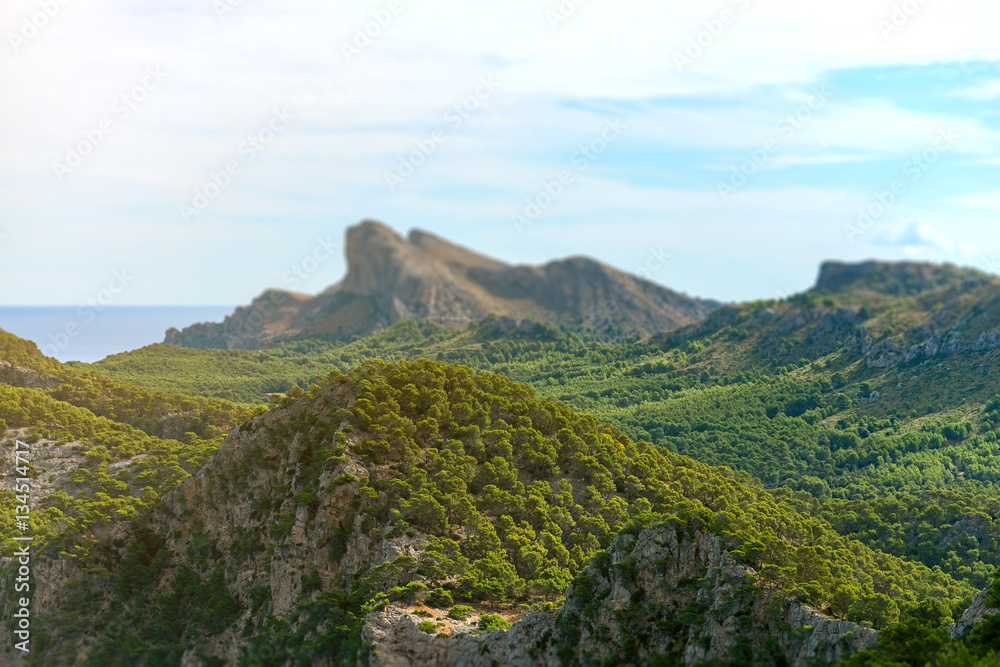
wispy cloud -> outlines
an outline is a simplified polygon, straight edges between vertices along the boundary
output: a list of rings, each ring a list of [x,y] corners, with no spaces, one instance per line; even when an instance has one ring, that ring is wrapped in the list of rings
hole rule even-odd
[[[0,264],[6,298],[22,303],[63,303],[65,285],[94,282],[124,259],[148,269],[128,298],[137,303],[243,303],[274,272],[296,260],[279,250],[291,238],[311,239],[366,217],[380,217],[401,230],[418,224],[513,261],[536,261],[577,249],[627,269],[636,263],[634,245],[614,233],[627,220],[635,238],[655,239],[665,223],[684,239],[673,266],[684,266],[684,251],[704,259],[656,280],[683,281],[686,290],[723,298],[747,298],[770,289],[782,247],[808,245],[803,265],[873,247],[844,245],[842,227],[856,205],[899,176],[900,165],[926,149],[940,127],[953,126],[961,139],[892,213],[946,228],[992,224],[1000,124],[982,102],[1000,96],[999,85],[967,72],[967,63],[1000,60],[1000,3],[978,0],[927,5],[887,42],[876,26],[887,10],[863,0],[816,5],[793,0],[723,0],[724,7],[739,5],[740,15],[692,65],[678,72],[671,57],[719,15],[720,6],[652,1],[583,4],[553,31],[545,11],[559,3],[517,0],[481,6],[444,0],[400,0],[400,10],[356,57],[346,59],[342,50],[385,4],[377,1],[263,0],[227,3],[223,20],[210,0],[175,0],[155,7],[122,0],[68,3],[18,50],[0,48],[0,134],[0,222],[21,253],[46,252],[45,278]],[[509,230],[509,216],[568,162],[609,116],[622,118],[629,130],[565,192],[530,233],[544,245],[526,244]],[[182,232],[177,207],[222,171],[275,109],[289,107],[296,123],[242,168],[238,179]],[[483,107],[449,134],[425,165],[394,192],[386,192],[384,173],[442,124],[443,115],[485,75],[503,84]],[[157,63],[170,77],[108,133],[62,183],[52,170],[109,115],[111,105]],[[714,192],[720,174],[777,136],[781,147],[725,207]],[[37,0],[11,0],[0,14],[0,36],[16,33],[39,11]],[[830,101],[787,137],[781,123],[829,82]],[[960,243],[879,245],[886,252],[961,253]],[[310,288],[339,277],[323,273]],[[912,241],[934,236],[918,228]],[[944,226],[941,210],[954,215]]]
[[[964,241],[954,241],[949,234],[933,226],[926,221],[918,220],[910,223],[903,228],[890,233],[879,235],[873,238],[873,244],[897,248],[908,254],[917,254],[929,250],[951,253],[957,252],[966,255],[971,255],[974,251],[974,246]]]

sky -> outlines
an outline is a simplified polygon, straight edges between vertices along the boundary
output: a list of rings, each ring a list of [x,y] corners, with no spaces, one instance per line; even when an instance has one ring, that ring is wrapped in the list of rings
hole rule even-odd
[[[316,293],[344,276],[343,229],[365,218],[379,219],[401,233],[417,227],[507,262],[535,264],[572,255],[587,255],[691,295],[731,301],[781,297],[810,288],[822,260],[905,259],[948,262],[1000,273],[1000,132],[999,3],[983,0],[708,1],[508,0],[502,3],[441,0],[308,1],[304,0],[6,0],[0,23],[0,305],[75,305],[106,296],[116,305],[246,304],[268,286]]]

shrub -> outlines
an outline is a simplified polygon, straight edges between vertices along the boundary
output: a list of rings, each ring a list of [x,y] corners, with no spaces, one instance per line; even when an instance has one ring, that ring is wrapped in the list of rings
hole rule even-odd
[[[428,605],[438,608],[451,608],[454,604],[454,600],[450,592],[442,588],[436,588],[430,594],[427,601]]]
[[[475,611],[473,607],[466,605],[456,605],[449,610],[448,617],[457,620],[462,621],[466,620],[467,616]]]
[[[295,517],[285,514],[275,513],[275,523],[271,526],[270,533],[271,537],[280,542],[284,541],[290,534],[295,524]]]
[[[495,614],[485,614],[480,618],[477,626],[479,632],[487,632],[499,629],[507,630],[511,628],[511,623],[507,621],[500,616]]]

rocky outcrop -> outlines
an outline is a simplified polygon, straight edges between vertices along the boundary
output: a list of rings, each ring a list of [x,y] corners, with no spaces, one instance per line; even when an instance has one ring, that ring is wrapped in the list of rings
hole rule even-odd
[[[899,362],[914,364],[930,360],[936,357],[948,357],[969,350],[982,353],[990,352],[1000,348],[1000,329],[992,329],[982,332],[973,344],[965,339],[959,329],[953,329],[946,331],[939,331],[929,336],[923,343],[912,345],[903,352],[890,340],[884,339],[872,344],[866,355],[868,368],[884,368]],[[914,331],[909,334],[910,338],[918,333]]]
[[[458,634],[446,638],[419,632],[416,618],[393,607],[368,615],[362,635],[373,647],[372,667],[513,665],[518,667],[555,666],[565,664],[646,664],[656,656],[672,656],[684,666],[751,655],[787,665],[831,664],[877,644],[877,632],[867,627],[826,617],[810,607],[798,604],[762,583],[753,570],[737,563],[722,547],[716,536],[696,531],[693,535],[670,524],[653,526],[636,535],[624,533],[575,580],[568,591],[566,606],[557,612],[529,614],[507,631],[494,631],[486,635]]]
[[[974,595],[970,606],[963,614],[960,620],[952,624],[949,628],[950,635],[954,638],[958,639],[966,635],[972,628],[974,624],[984,619],[988,616],[1000,615],[1000,609],[987,606],[986,601],[989,594],[989,590],[982,590]]]
[[[868,368],[885,368],[897,364],[903,357],[903,353],[891,340],[883,339],[874,342],[869,339],[866,334],[862,348],[862,352],[865,356],[866,360],[866,364]]]
[[[16,387],[20,387],[45,390],[53,388],[60,384],[59,380],[50,376],[45,375],[32,369],[16,366],[6,361],[0,360],[0,383]]]
[[[972,347],[973,350],[979,352],[988,352],[996,349],[1000,349],[1000,329],[996,328],[982,332]]]
[[[456,245],[422,230],[412,230],[406,239],[379,222],[365,221],[346,230],[347,272],[343,280],[316,296],[271,289],[218,323],[203,323],[167,331],[165,342],[194,348],[255,349],[273,346],[293,336],[308,334],[366,335],[405,319],[424,319],[460,328],[493,314],[554,325],[645,334],[671,330],[702,319],[719,303],[691,298],[582,256],[556,261],[541,266],[509,265]]]
[[[449,639],[419,630],[419,618],[392,604],[385,609],[368,615],[361,636],[362,641],[372,646],[370,667],[407,667],[421,665],[447,665]]]
[[[815,289],[835,292],[849,288],[866,287],[879,292],[894,294],[917,294],[947,286],[971,288],[988,279],[986,275],[971,269],[963,269],[947,264],[941,265],[919,262],[899,262],[869,261],[858,263],[829,261],[822,263]]]
[[[268,290],[251,301],[251,305],[239,307],[221,323],[199,323],[186,327],[183,331],[173,328],[167,329],[164,342],[184,347],[222,349],[243,349],[250,350],[275,344],[302,332],[298,320],[301,310],[312,298],[308,295],[278,290]]]
[[[938,356],[950,356],[961,352],[969,348],[969,344],[962,336],[960,331],[954,329],[949,331],[937,333],[931,336],[922,344],[911,346],[903,356],[903,360],[908,363],[917,363]],[[979,351],[987,351],[986,345],[981,345]]]

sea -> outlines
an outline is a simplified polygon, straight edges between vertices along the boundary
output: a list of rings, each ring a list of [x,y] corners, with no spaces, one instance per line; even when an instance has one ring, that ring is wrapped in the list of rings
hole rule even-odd
[[[99,312],[89,307],[63,306],[0,306],[0,328],[18,336],[35,342],[43,353],[64,362],[73,360],[87,362],[95,362],[114,354],[133,350],[155,343],[163,343],[166,329],[173,327],[180,329],[198,322],[220,322],[235,310],[235,306],[113,306],[103,307]]]

